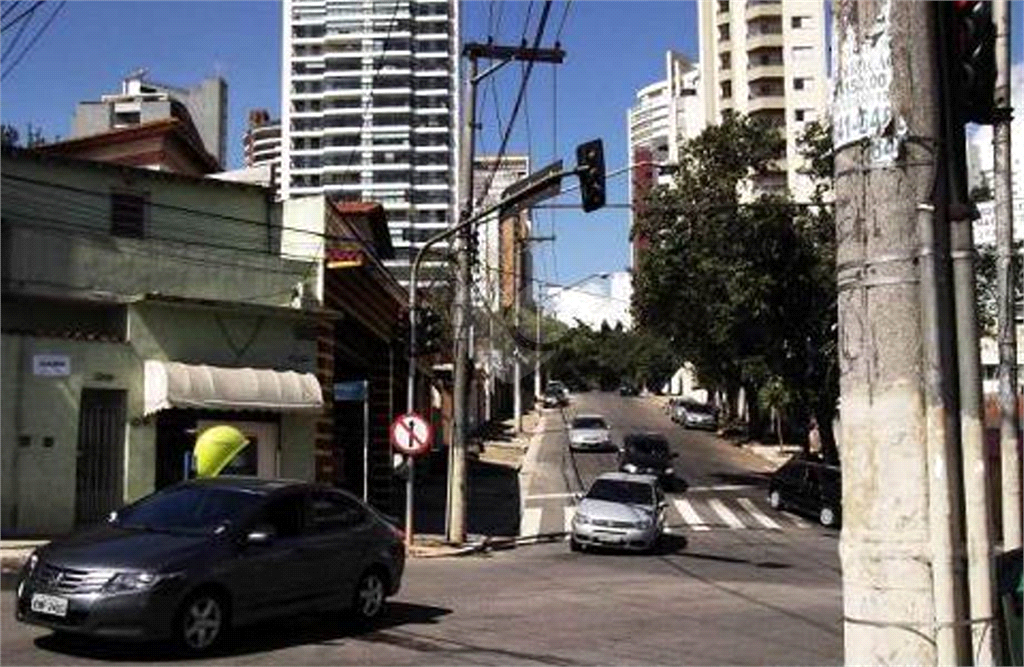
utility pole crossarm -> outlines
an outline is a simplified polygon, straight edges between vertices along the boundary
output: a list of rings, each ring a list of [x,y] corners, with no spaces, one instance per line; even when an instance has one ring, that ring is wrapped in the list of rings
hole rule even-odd
[[[471,42],[464,45],[462,55],[466,57],[503,60],[509,61],[513,60],[545,62],[560,64],[564,61],[565,52],[556,46],[555,48],[532,48],[525,46],[502,46],[488,43],[484,44]]]

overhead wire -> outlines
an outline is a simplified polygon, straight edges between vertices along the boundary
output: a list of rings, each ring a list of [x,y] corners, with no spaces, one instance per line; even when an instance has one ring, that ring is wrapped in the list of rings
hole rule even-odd
[[[50,15],[46,21],[35,34],[31,40],[11,64],[0,75],[0,79],[7,76],[22,60],[30,51],[34,45],[51,24],[56,17],[63,8],[68,0],[62,0]]]
[[[0,60],[6,61],[18,43],[22,35],[32,20],[32,16],[31,15],[22,21],[20,26],[15,35],[0,56]]]
[[[14,0],[8,3],[7,7],[0,12],[0,20],[5,19],[10,12],[17,8],[21,1],[22,0]]]
[[[18,21],[34,13],[40,6],[44,4],[44,0],[35,0],[32,5],[6,23],[0,26],[0,32],[6,31]],[[5,15],[16,7],[18,3],[16,2],[14,5],[4,12]]]

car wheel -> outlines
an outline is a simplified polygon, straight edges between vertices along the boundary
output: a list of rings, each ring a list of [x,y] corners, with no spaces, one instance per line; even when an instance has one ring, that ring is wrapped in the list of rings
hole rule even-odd
[[[221,641],[228,627],[228,617],[227,606],[221,596],[211,591],[205,591],[194,594],[186,600],[178,613],[175,632],[177,643],[189,653],[198,654],[208,652]]]
[[[361,576],[356,589],[352,605],[357,621],[363,624],[370,624],[382,615],[385,607],[386,597],[386,588],[384,580],[377,570],[369,570]]]
[[[570,550],[573,552],[580,552],[582,549],[582,545],[574,538],[570,538]]]
[[[768,499],[769,504],[772,508],[778,510],[782,508],[782,503],[781,496],[778,490],[774,490],[770,492]]]
[[[833,527],[836,522],[835,512],[831,507],[825,506],[821,508],[819,515],[820,524],[826,527]]]

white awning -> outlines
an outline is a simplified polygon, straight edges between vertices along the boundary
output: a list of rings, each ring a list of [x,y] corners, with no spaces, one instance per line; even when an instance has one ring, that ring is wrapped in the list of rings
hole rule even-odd
[[[150,360],[144,364],[144,394],[146,415],[170,408],[288,411],[315,410],[323,407],[323,397],[321,388],[314,374],[247,368],[229,368]]]

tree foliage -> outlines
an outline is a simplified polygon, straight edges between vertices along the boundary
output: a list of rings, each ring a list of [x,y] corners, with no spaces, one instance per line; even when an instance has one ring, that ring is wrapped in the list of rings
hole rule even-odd
[[[776,394],[793,397],[786,405],[805,422],[812,412],[821,424],[831,423],[838,391],[836,364],[835,234],[831,209],[822,202],[831,180],[831,133],[822,125],[811,122],[801,144],[808,158],[808,172],[818,183],[811,205],[796,205],[787,195],[759,186],[778,178],[778,161],[785,153],[785,141],[776,128],[752,118],[727,112],[719,125],[710,126],[681,148],[680,166],[673,185],[653,188],[632,233],[648,239],[648,248],[641,253],[634,277],[634,317],[641,326],[672,341],[673,349],[693,363],[703,384],[735,396],[741,386],[751,399],[752,427],[766,426],[757,414],[759,389],[771,380],[782,384]]]

